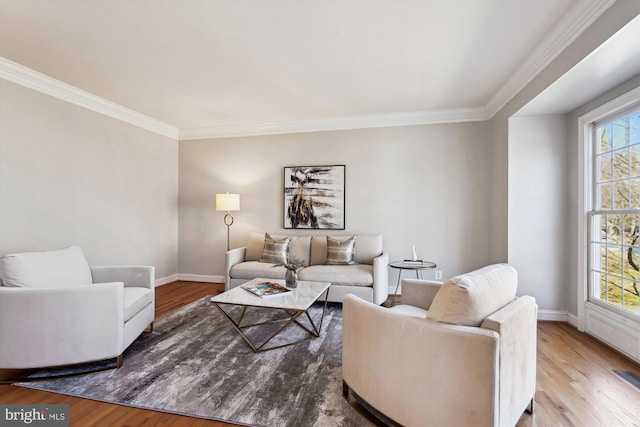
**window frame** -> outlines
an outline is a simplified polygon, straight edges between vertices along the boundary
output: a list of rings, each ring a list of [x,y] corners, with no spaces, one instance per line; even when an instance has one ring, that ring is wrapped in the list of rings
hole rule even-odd
[[[586,264],[585,275],[586,295],[582,296],[583,303],[591,303],[622,316],[635,322],[640,322],[640,313],[624,309],[624,281],[621,293],[621,308],[595,295],[597,288],[599,295],[601,290],[601,274],[610,274],[595,266],[595,262],[601,263],[601,252],[597,254],[602,246],[620,248],[622,262],[624,263],[624,248],[631,245],[625,245],[623,240],[620,244],[611,244],[602,241],[599,237],[600,229],[595,218],[607,215],[633,215],[640,216],[640,208],[629,206],[623,210],[615,207],[613,191],[616,182],[629,182],[629,197],[632,190],[631,184],[634,178],[629,168],[626,176],[618,179],[614,176],[615,172],[612,163],[611,178],[603,182],[611,184],[612,195],[610,209],[603,208],[600,203],[601,185],[603,181],[599,179],[603,154],[600,150],[598,128],[604,125],[609,124],[640,109],[640,98],[636,92],[634,101],[633,96],[622,105],[616,105],[616,99],[597,110],[598,117],[582,116],[580,121],[583,126],[583,146],[585,150],[584,157],[586,164],[585,195],[584,206],[586,210]],[[632,143],[629,139],[623,148],[630,154],[632,146],[640,146],[640,142]],[[614,152],[622,150],[614,146],[612,134],[612,145],[604,154],[610,153],[613,159]],[[579,324],[583,323],[579,301]]]

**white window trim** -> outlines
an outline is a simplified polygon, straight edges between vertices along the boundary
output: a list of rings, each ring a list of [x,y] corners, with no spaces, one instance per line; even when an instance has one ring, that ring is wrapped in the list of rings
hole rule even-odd
[[[579,331],[584,331],[587,323],[588,277],[588,249],[589,245],[588,236],[588,213],[591,209],[592,195],[589,190],[592,179],[593,170],[589,166],[593,148],[592,140],[591,123],[610,115],[612,110],[619,110],[629,107],[640,99],[640,87],[634,89],[611,101],[579,117],[578,122],[578,153],[579,159],[578,172],[579,176],[578,183],[578,210],[576,214],[578,231],[577,236],[578,259],[577,272],[578,285],[577,294],[577,326]]]

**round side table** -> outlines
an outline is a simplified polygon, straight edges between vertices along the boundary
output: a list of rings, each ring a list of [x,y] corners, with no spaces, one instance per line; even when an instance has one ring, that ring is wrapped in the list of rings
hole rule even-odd
[[[389,264],[390,268],[394,268],[399,270],[398,275],[398,279],[396,288],[394,294],[397,295],[401,279],[401,275],[403,270],[412,270],[416,272],[416,279],[424,279],[423,275],[423,271],[436,268],[437,264],[432,262],[426,261],[420,261],[416,262],[412,261],[408,262],[402,261],[394,261]]]

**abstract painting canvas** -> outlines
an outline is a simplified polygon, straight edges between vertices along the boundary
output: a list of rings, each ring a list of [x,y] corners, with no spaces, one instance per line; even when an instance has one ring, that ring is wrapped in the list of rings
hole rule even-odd
[[[284,229],[314,229],[345,230],[345,165],[333,165],[331,166],[293,166],[284,168]]]

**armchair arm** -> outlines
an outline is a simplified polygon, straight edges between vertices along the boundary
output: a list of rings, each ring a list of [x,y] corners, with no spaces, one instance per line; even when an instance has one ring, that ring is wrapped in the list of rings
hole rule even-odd
[[[389,258],[388,254],[383,252],[382,254],[373,259],[373,302],[378,305],[384,303],[388,297],[388,283],[389,277],[388,268]]]
[[[500,363],[500,425],[515,425],[522,414],[533,398],[536,390],[537,323],[537,313],[538,307],[533,296],[523,296],[516,299],[485,319],[480,327],[493,330],[500,334],[500,352],[502,356]]]
[[[225,257],[225,291],[231,289],[230,282],[231,279],[230,275],[230,271],[233,266],[244,261],[246,251],[246,247],[238,247],[230,250],[226,252]]]
[[[0,288],[0,360],[0,369],[21,369],[71,364],[117,357],[123,352],[124,335],[123,282],[84,285],[62,288]]]
[[[118,281],[123,282],[125,287],[144,287],[154,290],[155,272],[155,268],[151,266],[120,265],[118,266],[94,266],[90,267],[92,276],[94,283],[101,283]]]
[[[444,324],[401,314],[367,302],[353,295],[345,295],[343,302],[343,378],[347,385],[364,400],[375,408],[402,425],[497,425],[496,400],[498,389],[498,353],[499,337],[496,332],[480,328]]]
[[[428,310],[438,290],[440,289],[442,282],[428,280],[408,279],[403,279],[401,283],[402,288],[401,303],[414,306]]]

